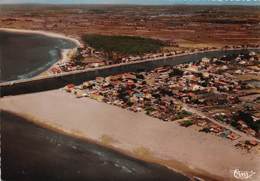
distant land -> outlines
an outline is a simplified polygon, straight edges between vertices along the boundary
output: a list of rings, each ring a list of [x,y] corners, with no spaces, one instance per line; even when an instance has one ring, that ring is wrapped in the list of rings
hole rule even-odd
[[[258,0],[151,0],[141,1],[141,2],[137,0],[90,0],[80,0],[76,1],[72,0],[1,0],[0,4],[22,4],[26,3],[35,4],[119,4],[140,5],[173,5],[178,4],[197,5],[195,4],[202,5],[251,5],[260,5],[260,1]]]

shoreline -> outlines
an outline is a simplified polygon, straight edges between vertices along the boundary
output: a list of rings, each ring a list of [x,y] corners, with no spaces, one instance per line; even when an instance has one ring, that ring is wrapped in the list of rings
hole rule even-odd
[[[97,141],[93,139],[87,137],[78,132],[65,129],[58,125],[53,124],[49,124],[45,122],[44,121],[25,114],[18,113],[13,111],[3,109],[0,111],[6,112],[15,116],[23,118],[23,119],[29,123],[36,125],[44,129],[45,129],[56,132],[56,133],[71,137],[77,139],[106,148],[132,158],[139,160],[144,161],[151,164],[157,164],[161,166],[165,167],[179,174],[181,174],[191,179],[197,178],[210,181],[219,181],[225,179],[224,177],[220,177],[209,173],[204,170],[202,170],[195,168],[190,168],[182,163],[176,160],[171,160],[169,161],[152,156],[153,155],[143,157],[139,155],[115,146],[109,144],[105,144]]]
[[[188,181],[190,178],[173,171],[166,167],[161,165],[142,161],[103,146],[92,143],[85,139],[81,139],[69,135],[63,134],[53,130],[47,129],[12,113],[3,111],[2,114],[3,119],[2,122],[3,131],[2,135],[3,151],[2,157],[4,161],[2,172],[3,178],[7,179],[32,181],[36,180],[39,176],[44,180],[56,180],[57,177],[62,180],[66,180],[68,178],[73,178],[76,180],[85,180],[91,177],[93,180],[116,181],[121,181],[123,177],[129,180],[138,181],[141,177],[148,178],[152,181],[156,181],[159,178],[166,181],[179,180]],[[20,172],[23,170],[29,174],[25,176]],[[35,166],[35,162],[41,163],[39,167]],[[63,173],[64,170],[68,170],[65,176]],[[14,128],[17,132],[13,132]],[[19,149],[19,153],[15,151]],[[55,149],[55,153],[51,151]],[[27,154],[29,150],[31,154]],[[80,169],[80,173],[76,172]],[[71,162],[76,163],[71,165]],[[100,179],[100,173],[102,176]],[[97,172],[95,171],[99,168]]]
[[[47,123],[42,120],[33,117],[25,114],[22,114],[8,110],[2,109],[0,110],[2,111],[15,116],[20,117],[29,123],[36,125],[44,129],[50,130],[62,135],[69,136],[73,138],[77,139],[106,148],[124,155],[135,159],[144,161],[148,163],[154,164],[158,164],[167,168],[179,174],[181,174],[191,179],[193,173],[198,173],[195,171],[190,169],[184,165],[174,160],[174,162],[173,160],[175,166],[178,165],[176,168],[163,164],[164,160],[159,160],[155,158],[142,158],[139,156],[134,154],[129,151],[127,151],[109,144],[104,144],[97,141],[93,139],[87,137],[83,135],[79,132],[67,130],[58,125],[50,124]],[[206,179],[210,179],[213,181],[216,179],[212,180],[212,176],[205,175],[200,174],[201,178]]]
[[[173,122],[168,124],[142,114],[135,113],[89,99],[77,99],[73,96],[59,90],[16,96],[9,96],[2,99],[1,109],[18,115],[26,118],[33,123],[60,133],[86,140],[99,145],[104,146],[141,160],[162,165],[182,174],[189,177],[196,176],[208,180],[235,180],[232,176],[231,170],[238,168],[242,170],[247,169],[252,169],[258,172],[257,162],[258,156],[256,153],[246,153],[240,150],[235,149],[232,142],[212,135],[200,133],[192,129],[183,128]],[[56,109],[52,109],[47,105],[51,105]],[[102,109],[102,114],[99,110]]]
[[[32,77],[43,77],[48,76],[48,72],[55,66],[57,65],[57,63],[61,62],[67,59],[69,59],[68,54],[69,52],[78,47],[82,47],[84,45],[78,39],[67,36],[63,34],[51,32],[39,30],[32,30],[20,29],[4,28],[0,28],[0,31],[7,32],[15,33],[32,34],[37,34],[53,38],[55,38],[67,40],[73,42],[76,46],[75,48],[67,49],[60,49],[60,56],[58,60],[48,68],[42,72],[35,76]]]
[[[36,77],[44,77],[42,78],[47,77],[53,75],[54,75],[56,74],[50,73],[50,70],[56,66],[57,66],[57,64],[62,62],[66,60],[71,60],[68,55],[69,53],[75,49],[76,48],[71,48],[73,49],[61,49],[60,52],[60,58],[53,64],[47,69],[41,73],[35,76]]]
[[[69,40],[73,42],[78,46],[83,46],[83,45],[78,39],[67,36],[64,34],[59,33],[51,32],[40,30],[19,29],[7,28],[0,28],[0,31],[10,32],[17,33],[21,33],[34,34],[38,34],[43,35],[49,37],[55,38],[59,38]]]

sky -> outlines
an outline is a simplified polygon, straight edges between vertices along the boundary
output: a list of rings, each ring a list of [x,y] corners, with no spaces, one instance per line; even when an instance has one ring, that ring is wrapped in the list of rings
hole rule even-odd
[[[260,5],[260,0],[0,0],[0,4],[9,4],[28,3],[32,3],[53,4],[145,4],[149,5],[149,4],[153,5],[162,4],[168,5],[169,4],[229,4],[250,5]]]

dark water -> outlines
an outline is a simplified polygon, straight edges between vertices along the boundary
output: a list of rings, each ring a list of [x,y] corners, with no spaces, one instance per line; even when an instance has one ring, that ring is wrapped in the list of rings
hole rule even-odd
[[[21,118],[6,112],[2,112],[1,119],[1,124],[2,148],[1,152],[2,162],[2,179],[9,181],[49,181],[60,180],[65,181],[69,180],[74,181],[80,180],[87,181],[104,181],[102,180],[111,181],[143,180],[156,181],[185,181],[189,179],[166,168],[155,164],[152,164],[137,160],[103,147],[78,139],[53,132],[30,123]]]
[[[43,35],[35,34],[28,34],[0,31],[0,59],[1,71],[0,82],[19,79],[29,78],[34,76],[42,72],[48,68],[60,58],[60,49],[66,49],[76,47],[75,43],[68,40],[56,38],[48,37]]]

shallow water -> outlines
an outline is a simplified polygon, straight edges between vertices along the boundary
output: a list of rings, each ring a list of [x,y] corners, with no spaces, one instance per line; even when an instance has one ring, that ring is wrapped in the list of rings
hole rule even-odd
[[[28,122],[22,118],[6,112],[2,112],[1,121],[2,151],[1,149],[2,163],[1,162],[2,175],[2,179],[9,181],[31,181],[35,180],[40,181],[49,181],[60,180],[64,181],[69,180],[85,180],[112,181],[142,180],[157,181],[161,180],[166,181],[185,181],[189,179],[162,166],[141,161],[103,147],[82,140],[56,133],[47,129],[45,129]]]
[[[39,74],[43,72],[60,59],[60,53],[61,49],[69,49],[77,46],[75,43],[71,41],[59,38],[48,37],[43,35],[37,34],[19,33],[0,31],[0,57],[1,73],[0,82],[13,80],[30,78]]]

